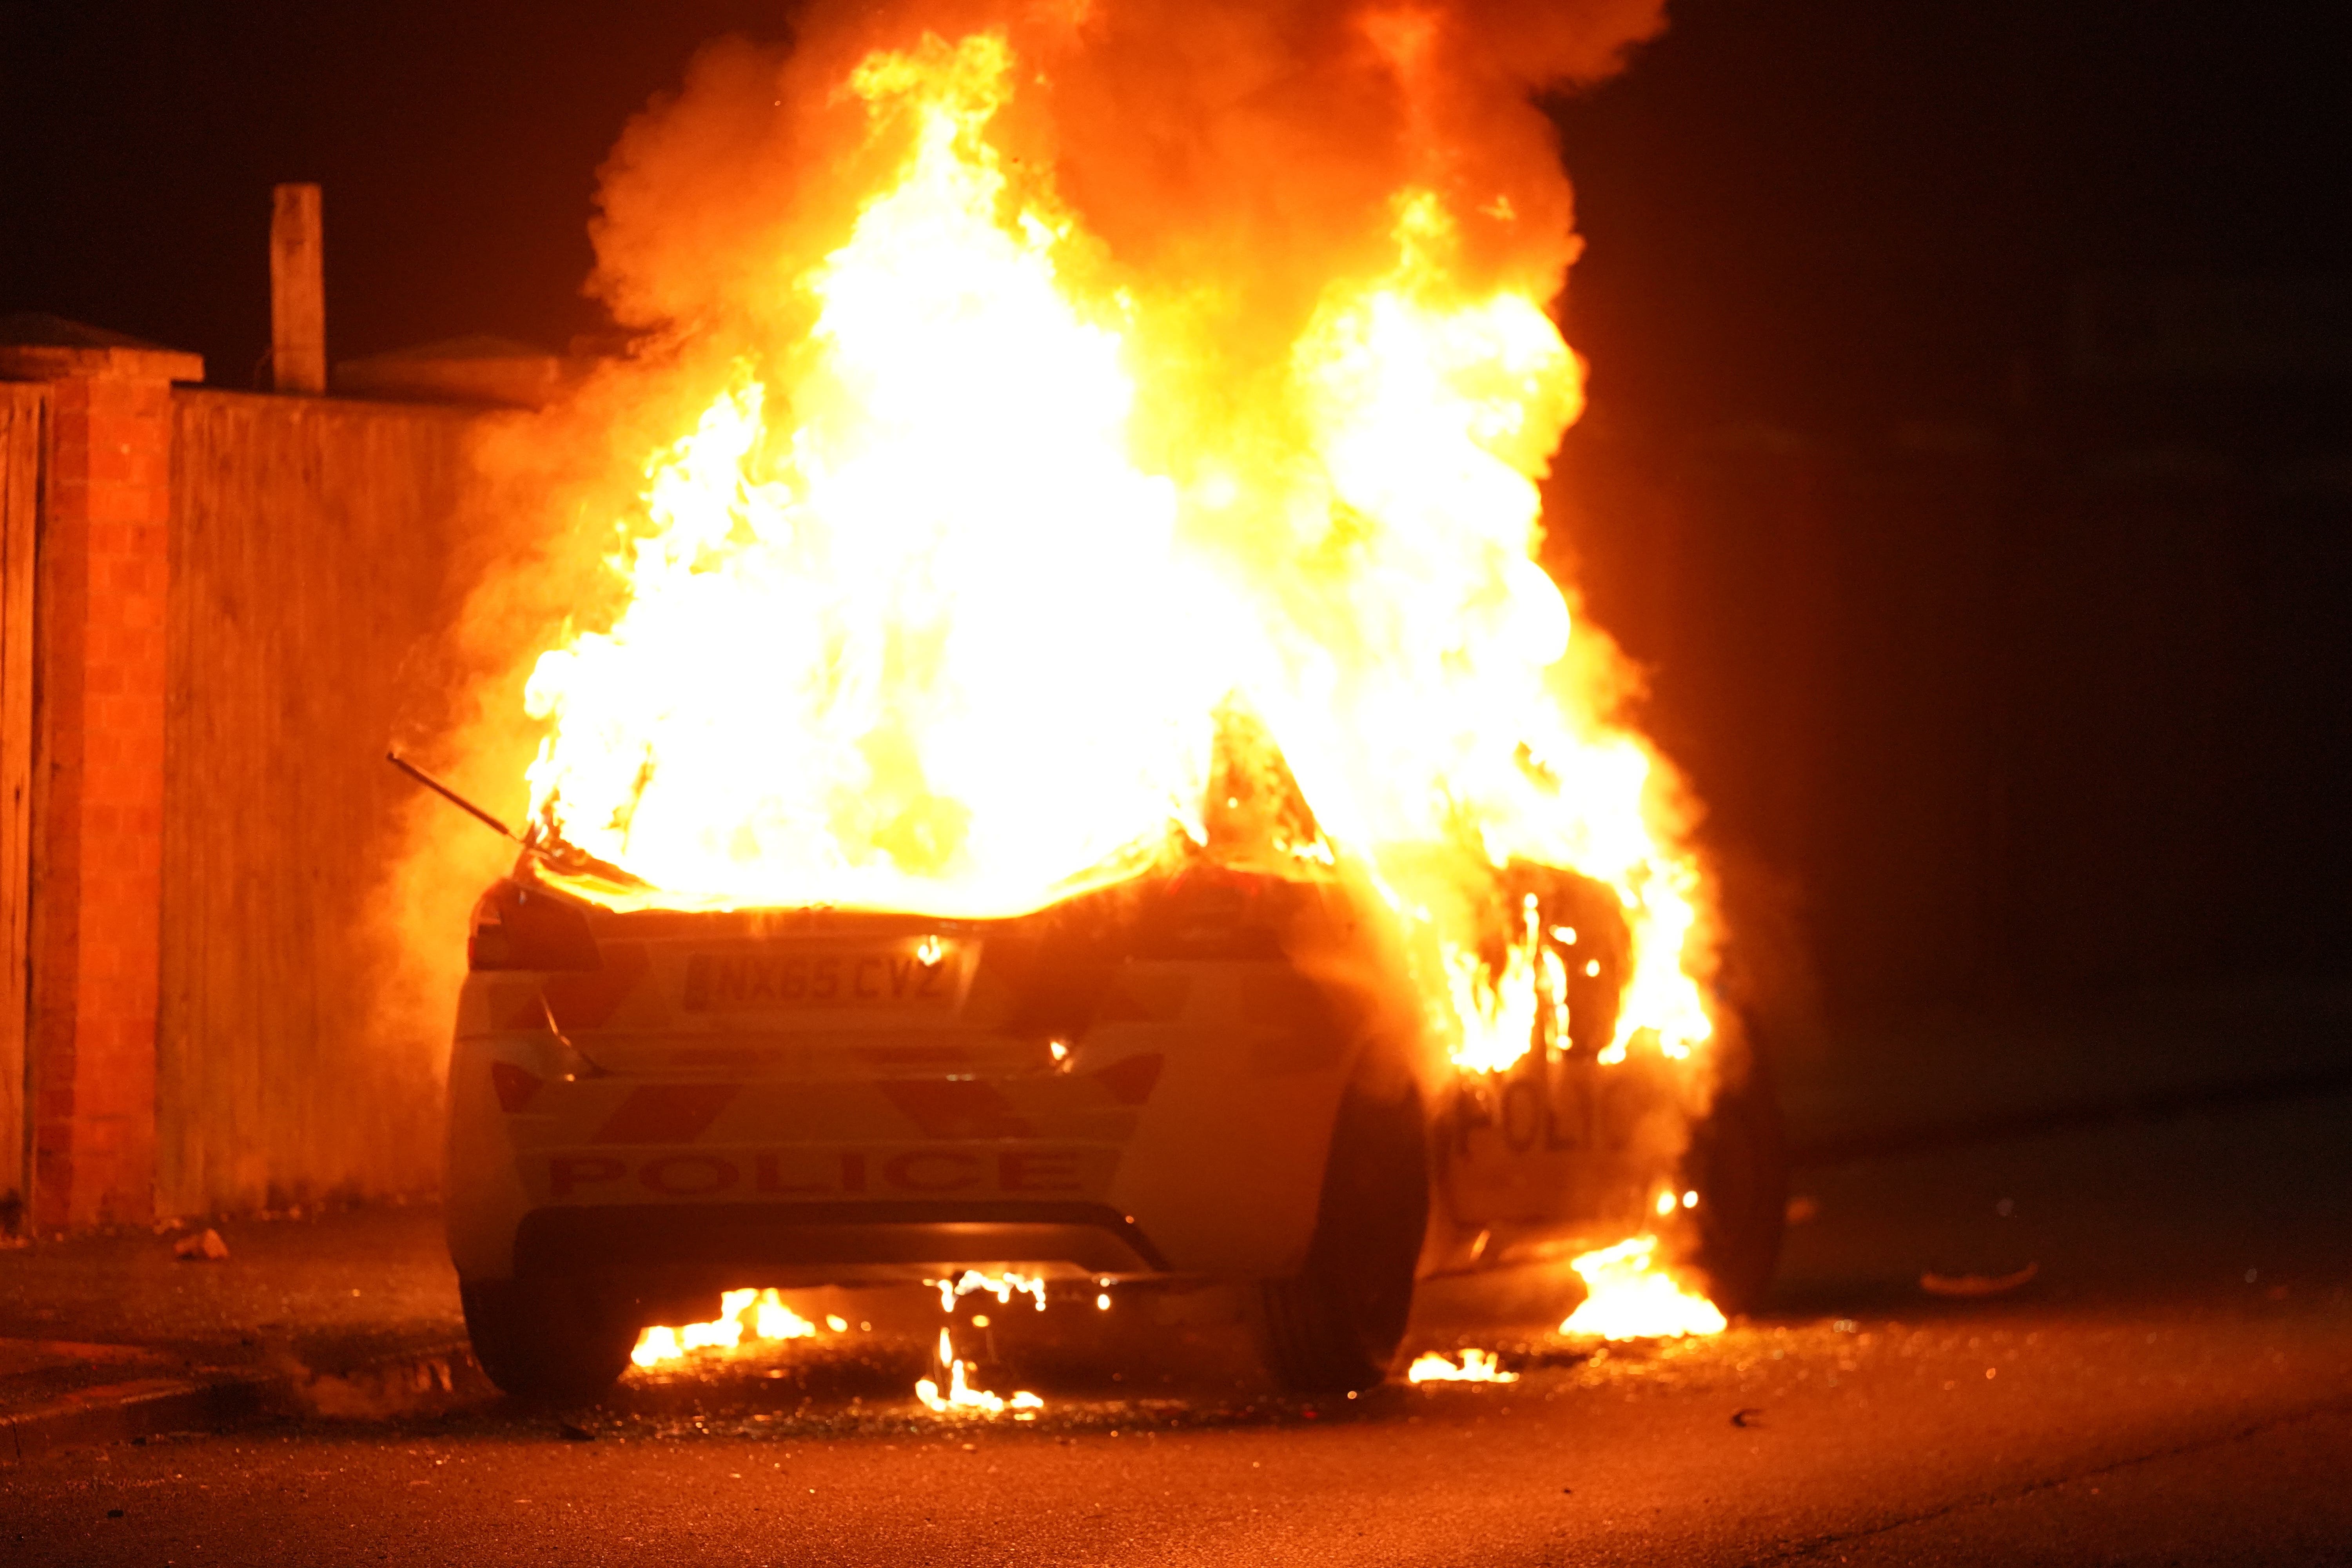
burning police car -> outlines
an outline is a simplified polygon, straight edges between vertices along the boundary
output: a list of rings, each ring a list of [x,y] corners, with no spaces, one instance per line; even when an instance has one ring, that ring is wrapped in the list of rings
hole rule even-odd
[[[1007,15],[954,37],[911,12],[859,7],[748,104],[793,149],[710,174],[699,86],[631,128],[599,279],[624,289],[641,344],[533,432],[513,498],[545,509],[546,538],[478,602],[482,624],[521,626],[545,584],[597,585],[546,621],[521,707],[541,731],[529,782],[531,850],[479,906],[451,1072],[450,1237],[481,1363],[512,1390],[586,1391],[619,1372],[638,1325],[698,1317],[722,1288],[878,1284],[1020,1265],[1024,1279],[1248,1282],[1273,1369],[1297,1387],[1354,1386],[1381,1375],[1421,1283],[1676,1252],[1734,1307],[1769,1274],[1779,1215],[1769,1106],[1729,1011],[1703,995],[1715,946],[1686,791],[1626,721],[1639,673],[1589,634],[1542,560],[1545,476],[1584,398],[1582,368],[1550,311],[1577,245],[1542,114],[1465,77],[1469,117],[1412,106],[1444,78],[1350,42],[1333,107],[1391,104],[1412,134],[1333,132],[1328,163],[1270,142],[1181,202],[1141,196],[1184,160],[1136,140],[1123,77],[1091,78],[1093,31]]]
[[[1381,1379],[1402,1336],[1417,1281],[1497,1277],[1654,1228],[1661,1194],[1708,1293],[1732,1310],[1751,1301],[1771,1273],[1782,1196],[1772,1107],[1731,1039],[1717,1040],[1720,1085],[1656,1058],[1608,1061],[1626,941],[1611,889],[1557,871],[1515,873],[1507,904],[1530,910],[1569,991],[1538,1012],[1528,1050],[1503,1072],[1454,1068],[1400,972],[1391,928],[1340,875],[1265,875],[1194,857],[1010,919],[966,920],[838,909],[676,909],[642,901],[611,867],[566,870],[530,854],[477,908],[450,1075],[448,1229],[470,1336],[489,1377],[514,1394],[587,1395],[622,1373],[641,1326],[697,1316],[726,1288],[903,1283],[1006,1268],[1070,1285],[1149,1280],[1248,1281],[1270,1370],[1297,1389],[1358,1388]]]

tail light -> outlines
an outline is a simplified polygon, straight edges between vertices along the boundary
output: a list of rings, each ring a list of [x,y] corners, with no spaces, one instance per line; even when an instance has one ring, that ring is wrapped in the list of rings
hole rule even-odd
[[[467,945],[469,966],[472,970],[593,971],[602,967],[599,952],[584,911],[575,903],[504,879],[493,887],[476,906]]]

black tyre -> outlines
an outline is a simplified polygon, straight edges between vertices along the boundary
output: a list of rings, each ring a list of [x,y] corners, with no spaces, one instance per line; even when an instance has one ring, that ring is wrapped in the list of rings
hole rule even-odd
[[[1406,1328],[1429,1208],[1428,1163],[1421,1105],[1412,1092],[1389,1103],[1352,1089],[1342,1101],[1325,1172],[1314,1235],[1304,1271],[1297,1278],[1262,1282],[1260,1339],[1268,1369],[1285,1388],[1300,1393],[1334,1393],[1371,1387],[1385,1377]]]
[[[609,1389],[628,1365],[637,1330],[627,1315],[574,1282],[560,1280],[460,1281],[461,1305],[477,1362],[492,1383],[509,1395],[529,1400],[568,1403],[593,1400]]]
[[[1782,1241],[1788,1190],[1788,1173],[1782,1119],[1766,1057],[1750,1032],[1743,1029],[1727,1042],[1722,1080],[1707,1114],[1693,1126],[1682,1172],[1683,1184],[1700,1193],[1688,1261],[1701,1273],[1710,1297],[1726,1314],[1751,1313],[1764,1302],[1776,1270]]]

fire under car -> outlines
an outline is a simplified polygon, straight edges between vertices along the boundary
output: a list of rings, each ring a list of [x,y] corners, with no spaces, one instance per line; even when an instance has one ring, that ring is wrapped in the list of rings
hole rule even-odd
[[[1546,942],[1568,942],[1566,1031],[1538,1023],[1530,1050],[1500,1073],[1454,1068],[1399,973],[1391,923],[1341,874],[1309,864],[1268,873],[1195,853],[1014,918],[976,920],[834,908],[677,909],[630,898],[625,873],[581,858],[529,853],[478,903],[449,1080],[448,1232],[471,1340],[490,1379],[517,1395],[590,1396],[619,1377],[641,1326],[699,1318],[727,1288],[895,1285],[1009,1268],[1055,1282],[1242,1282],[1269,1371],[1295,1390],[1360,1388],[1380,1381],[1399,1348],[1417,1286],[1497,1280],[1650,1229],[1662,1181],[1702,1198],[1670,1222],[1684,1266],[1727,1312],[1750,1306],[1774,1269],[1784,1196],[1779,1125],[1760,1057],[1721,1005],[1707,1073],[1638,1052],[1607,1061],[1629,953],[1614,890],[1559,870],[1517,867],[1496,876],[1505,908],[1535,899]]]

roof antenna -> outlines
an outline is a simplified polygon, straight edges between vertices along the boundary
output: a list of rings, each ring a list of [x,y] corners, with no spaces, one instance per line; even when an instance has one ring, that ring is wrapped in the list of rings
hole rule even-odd
[[[386,761],[416,782],[438,795],[504,837],[530,850],[536,852],[536,848],[497,816],[472,802],[403,757],[395,750],[386,752]]]
[[[513,842],[525,852],[561,872],[572,876],[590,875],[627,889],[649,889],[653,885],[623,868],[602,859],[556,837],[552,843],[543,843],[518,833],[498,817],[391,750],[385,759],[401,772]]]

